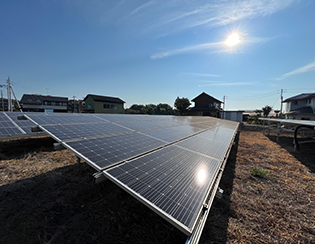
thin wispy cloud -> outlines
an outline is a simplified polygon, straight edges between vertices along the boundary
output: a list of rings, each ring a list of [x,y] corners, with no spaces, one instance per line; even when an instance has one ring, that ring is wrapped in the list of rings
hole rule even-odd
[[[164,35],[172,34],[172,32],[176,32],[191,28],[199,27],[203,26],[207,28],[212,28],[227,25],[243,19],[250,19],[270,15],[282,10],[299,1],[300,0],[269,0],[259,1],[248,0],[238,1],[231,0],[227,1],[217,1],[214,3],[210,3],[207,1],[177,1],[177,7],[176,12],[174,6],[174,0],[172,5],[170,5],[169,9],[173,9],[172,13],[164,9],[163,15],[159,15],[158,8],[157,11],[156,21],[145,29],[148,31],[159,31],[164,32]]]
[[[117,1],[104,1],[98,0],[92,1],[83,0],[79,1],[75,0],[69,0],[64,3],[78,10],[83,15],[86,20],[91,19],[95,20],[98,18],[100,23],[104,24],[125,25],[129,27],[132,25],[132,30],[139,34],[149,33],[158,36],[163,36],[184,31],[184,30],[198,27],[211,28],[227,25],[243,19],[251,19],[270,15],[287,8],[301,0],[228,0],[219,0],[213,1],[203,0],[195,1],[191,0],[181,1],[176,0],[160,1],[153,0],[149,1],[142,0],[126,1],[120,1],[117,5]]]
[[[167,57],[181,54],[186,53],[196,52],[201,51],[206,49],[212,51],[210,50],[217,49],[221,46],[225,44],[221,42],[216,42],[218,43],[206,43],[197,45],[189,46],[183,48],[170,50],[169,51],[161,52],[155,54],[150,57],[150,58],[154,60],[156,59],[165,58]]]
[[[150,1],[138,7],[132,11],[124,17],[121,19],[121,21],[133,15],[134,15],[139,12],[139,11],[148,7],[154,3],[154,1]]]
[[[232,47],[232,48],[227,46],[224,41],[220,42],[216,42],[199,44],[185,47],[179,49],[175,49],[157,53],[150,56],[152,60],[164,58],[171,56],[183,54],[200,52],[204,53],[205,51],[208,53],[225,53],[232,52],[236,53],[241,51],[241,46],[248,45],[256,44],[260,43],[264,43],[272,39],[273,38],[263,38],[253,37],[249,37],[237,46],[240,46],[238,47]]]
[[[287,73],[284,74],[278,78],[275,79],[277,80],[282,80],[288,78],[288,77],[304,73],[310,72],[315,70],[315,61],[312,62],[304,66]]]

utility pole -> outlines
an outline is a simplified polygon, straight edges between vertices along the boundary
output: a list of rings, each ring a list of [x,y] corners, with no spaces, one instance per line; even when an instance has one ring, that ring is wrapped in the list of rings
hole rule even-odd
[[[12,112],[10,111],[12,111],[12,107],[11,92],[11,84],[10,77],[8,77],[7,82],[7,89],[8,105],[8,111]]]
[[[281,89],[281,98],[280,111],[280,120],[282,118],[282,114],[283,104],[283,89]]]
[[[225,109],[225,98],[226,98],[224,94],[223,99],[223,112]]]
[[[73,96],[73,113],[75,113],[75,100],[76,96]]]
[[[4,111],[4,102],[3,93],[2,89],[1,90],[1,94],[2,106],[2,111]],[[0,85],[1,88],[4,86],[2,85]]]

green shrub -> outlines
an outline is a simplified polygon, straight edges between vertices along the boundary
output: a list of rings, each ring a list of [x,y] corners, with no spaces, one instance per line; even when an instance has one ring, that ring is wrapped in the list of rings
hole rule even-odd
[[[250,170],[250,172],[253,176],[264,177],[269,175],[269,172],[267,170],[256,168],[258,167],[252,167]]]

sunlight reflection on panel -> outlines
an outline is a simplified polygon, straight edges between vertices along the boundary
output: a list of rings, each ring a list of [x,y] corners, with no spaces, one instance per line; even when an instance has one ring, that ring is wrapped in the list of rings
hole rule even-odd
[[[207,177],[207,174],[205,169],[204,168],[200,168],[197,172],[197,181],[199,185],[203,185],[204,184]]]

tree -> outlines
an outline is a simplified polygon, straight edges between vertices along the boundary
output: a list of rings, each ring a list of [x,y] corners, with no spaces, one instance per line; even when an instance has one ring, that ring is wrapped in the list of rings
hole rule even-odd
[[[181,98],[177,97],[174,103],[174,107],[179,111],[180,115],[183,115],[186,110],[187,112],[187,109],[191,104],[188,98]]]
[[[253,111],[255,112],[257,117],[261,117],[261,115],[263,112],[263,110],[262,110],[257,109]]]
[[[161,103],[157,105],[155,111],[156,114],[163,115],[174,115],[174,111],[172,107],[170,105],[166,104],[163,104]]]
[[[133,104],[130,108],[126,109],[125,108],[125,113],[128,114],[144,114],[155,115],[153,114],[162,115],[174,115],[175,113],[175,112],[171,106],[167,104],[163,104],[161,103],[157,105],[154,104],[142,105]]]
[[[262,108],[263,113],[264,117],[267,117],[272,109],[273,108],[267,105],[266,106]]]
[[[67,108],[68,112],[77,113],[79,113],[79,104],[78,100],[71,99],[70,98],[68,102],[68,106]]]

